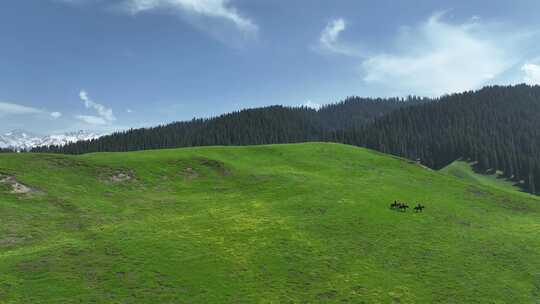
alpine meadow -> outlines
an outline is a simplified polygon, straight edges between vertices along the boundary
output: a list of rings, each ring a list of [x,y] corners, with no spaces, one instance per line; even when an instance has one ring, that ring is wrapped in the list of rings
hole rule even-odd
[[[540,304],[540,21],[538,0],[380,0],[376,1],[278,0],[0,0],[0,283],[0,304],[319,304]]]
[[[351,146],[322,143],[245,147],[208,147],[122,153],[100,153],[81,156],[65,156],[46,154],[5,154],[0,156],[1,174],[29,187],[22,193],[15,193],[13,184],[4,183],[2,195],[0,282],[2,300],[7,303],[277,303],[281,302],[370,303],[472,303],[482,299],[492,303],[533,302],[539,297],[540,241],[537,236],[540,198],[495,184],[480,183],[452,172],[440,173],[406,160]],[[409,202],[421,202],[428,207],[421,213],[393,211],[388,205],[396,199]],[[460,173],[475,174],[465,168]]]

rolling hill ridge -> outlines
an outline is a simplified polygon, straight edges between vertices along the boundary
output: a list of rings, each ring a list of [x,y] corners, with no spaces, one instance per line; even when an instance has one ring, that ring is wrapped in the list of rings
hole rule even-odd
[[[77,156],[26,153],[0,155],[0,215],[0,303],[74,303],[85,302],[130,303],[275,303],[279,302],[372,303],[532,303],[540,297],[540,240],[538,236],[539,198],[528,194],[485,185],[444,172],[434,171],[407,160],[352,146],[327,143],[233,147],[207,147],[119,153],[100,153]],[[388,208],[395,199],[414,205],[420,201],[427,207],[423,213],[401,212]]]
[[[513,86],[494,86],[475,91],[454,94],[432,99],[418,97],[381,99],[351,97],[340,103],[326,106],[317,111],[309,108],[292,108],[277,106],[239,111],[214,118],[175,123],[154,128],[130,130],[93,140],[58,146],[36,148],[33,152],[51,152],[77,154],[93,152],[122,151],[199,146],[224,145],[244,145],[290,143],[317,141],[344,143],[368,148],[418,161],[434,169],[441,169],[459,158],[478,162],[477,170],[484,173],[496,170],[502,171],[505,178],[521,185],[526,192],[537,193],[540,188],[540,86],[517,85]]]

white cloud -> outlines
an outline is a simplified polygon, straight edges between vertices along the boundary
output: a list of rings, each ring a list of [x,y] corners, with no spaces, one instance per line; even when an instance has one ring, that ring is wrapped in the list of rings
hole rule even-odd
[[[528,64],[525,64],[521,67],[521,71],[525,74],[524,75],[523,81],[528,84],[535,85],[540,85],[540,65],[531,63],[526,63]]]
[[[79,94],[80,99],[84,102],[86,108],[95,110],[99,116],[93,116],[81,115],[75,116],[85,122],[90,121],[96,122],[97,121],[96,117],[105,123],[109,123],[115,121],[116,119],[111,108],[108,108],[101,104],[97,103],[90,99],[87,92],[85,90],[81,90]]]
[[[108,124],[108,121],[101,117],[89,115],[77,115],[74,117],[88,124],[97,125],[104,125]]]
[[[62,115],[62,113],[58,112],[53,112],[49,114],[51,115],[50,116],[55,119],[57,119],[61,117]]]
[[[127,110],[126,108],[126,113],[129,113],[130,114],[134,112],[133,110],[128,108]]]
[[[124,14],[130,14],[134,16],[143,13],[153,11],[160,13],[176,15],[195,28],[204,32],[221,42],[233,47],[242,47],[247,40],[253,39],[257,39],[259,29],[257,24],[249,18],[242,14],[231,4],[232,0],[51,0],[74,6],[83,6],[90,5],[115,11]],[[239,31],[242,35],[237,35]],[[127,54],[127,56],[132,56],[132,54]]]
[[[489,83],[515,65],[517,59],[512,45],[516,45],[512,39],[519,39],[520,35],[509,35],[481,24],[477,21],[454,25],[443,21],[443,14],[439,13],[434,15],[426,22],[415,28],[408,28],[403,30],[398,38],[397,51],[393,53],[380,53],[369,57],[363,62],[362,67],[365,73],[364,80],[368,83],[378,83],[398,90],[402,90],[419,94],[438,95],[478,88]]]
[[[158,9],[167,9],[183,13],[187,13],[205,17],[220,18],[231,22],[239,29],[245,32],[257,33],[258,27],[250,19],[243,16],[238,13],[237,9],[229,5],[230,0],[126,0],[124,3],[127,8],[132,14],[136,14],[147,11]]]
[[[62,113],[56,112],[49,112],[45,110],[13,103],[4,102],[0,102],[0,116],[9,115],[42,115],[44,116],[49,115],[53,118],[56,119],[60,117]]]
[[[35,108],[22,105],[13,103],[1,102],[0,103],[0,113],[5,114],[42,114],[46,113],[45,111]]]
[[[351,50],[347,47],[339,43],[339,38],[341,33],[346,30],[347,26],[346,22],[343,18],[339,18],[329,22],[326,26],[321,33],[319,40],[319,45],[321,49],[332,52],[344,54],[350,54]]]

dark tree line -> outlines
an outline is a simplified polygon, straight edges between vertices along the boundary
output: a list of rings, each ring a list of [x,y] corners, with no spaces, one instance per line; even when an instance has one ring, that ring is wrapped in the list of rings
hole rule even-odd
[[[294,108],[279,106],[243,110],[208,119],[198,119],[150,128],[129,130],[117,133],[94,140],[75,143],[61,147],[57,146],[37,148],[32,152],[44,152],[78,154],[93,152],[120,151],[215,145],[241,145],[287,143],[311,141],[331,141],[361,146],[419,161],[432,168],[439,169],[460,158],[478,162],[476,168],[481,171],[500,170],[508,178],[521,183],[526,190],[533,193],[540,192],[540,86],[517,85],[508,87],[494,86],[477,91],[450,95],[435,99],[412,97],[406,98],[375,99],[352,97],[339,103],[326,106],[317,111],[303,107]]]
[[[151,128],[135,129],[117,133],[94,140],[77,142],[63,146],[56,146],[36,148],[32,152],[55,152],[71,154],[79,154],[93,152],[132,151],[137,150],[216,145],[246,145],[288,143],[312,141],[318,141],[331,137],[334,131],[357,127],[367,123],[407,104],[403,99],[366,99],[355,97],[351,97],[339,103],[326,106],[317,111],[312,108],[275,106],[244,110],[222,115],[218,117],[206,119],[195,119]]]
[[[479,91],[450,95],[416,106],[401,108],[375,120],[373,123],[356,128],[351,128],[340,134],[336,134],[334,140],[365,147],[419,161],[432,168],[439,169],[460,158],[477,162],[476,169],[483,173],[495,170],[501,170],[505,177],[521,183],[526,190],[533,193],[540,193],[540,86],[519,85],[510,87],[492,86]]]

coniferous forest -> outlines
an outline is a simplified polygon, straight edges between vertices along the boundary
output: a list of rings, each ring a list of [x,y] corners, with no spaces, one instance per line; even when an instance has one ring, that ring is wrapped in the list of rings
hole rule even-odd
[[[532,193],[539,193],[540,186],[540,86],[519,85],[512,87],[488,87],[476,92],[469,92],[447,96],[419,105],[399,109],[378,119],[373,123],[358,128],[348,129],[335,140],[365,147],[419,161],[432,168],[439,169],[460,158],[477,162],[476,169],[483,173],[498,170],[503,172],[504,176],[517,182],[521,182],[524,189]]]
[[[416,160],[429,167],[439,169],[458,159],[464,159],[477,162],[476,169],[482,172],[502,171],[504,176],[519,183],[527,192],[540,193],[540,86],[517,85],[513,86],[492,86],[480,90],[448,95],[438,98],[422,98],[416,97],[379,99],[351,97],[341,102],[325,106],[318,110],[302,107],[290,107],[276,106],[238,111],[213,118],[178,122],[152,128],[134,129],[109,135],[95,140],[79,142],[67,145],[36,148],[32,152],[79,154],[92,152],[121,151],[215,145],[243,145],[326,141],[344,143],[360,146]]]
[[[135,129],[117,133],[94,140],[74,143],[66,146],[57,146],[38,148],[32,152],[56,152],[72,154],[79,154],[92,152],[131,151],[137,150],[216,145],[245,145],[290,143],[312,141],[330,140],[334,135],[342,130],[357,128],[402,107],[424,101],[418,98],[400,99],[367,99],[355,97],[351,97],[339,103],[325,106],[318,110],[302,107],[271,106],[262,108],[249,109],[222,115],[218,117],[206,119],[194,119],[190,121],[178,122],[152,128]]]

